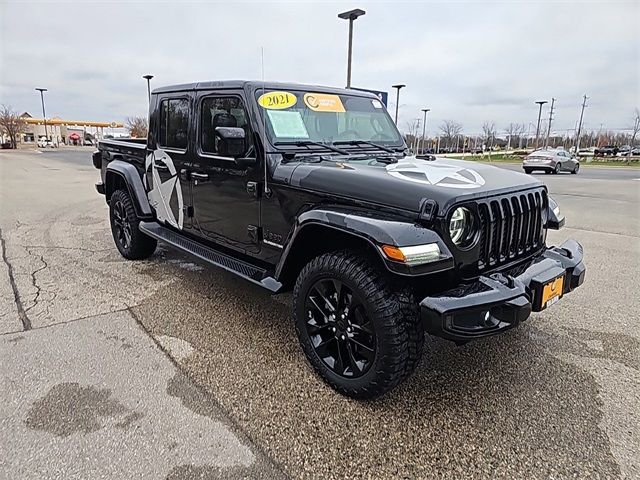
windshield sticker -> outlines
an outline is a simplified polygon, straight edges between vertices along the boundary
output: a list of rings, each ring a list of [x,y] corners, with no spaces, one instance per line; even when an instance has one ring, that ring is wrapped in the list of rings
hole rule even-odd
[[[267,110],[267,114],[269,118],[275,136],[279,138],[301,138],[308,139],[309,135],[300,112],[296,110],[289,111],[279,110]]]
[[[383,107],[382,103],[378,100],[376,99],[372,99],[372,104],[374,108],[379,109],[383,108]]]
[[[265,93],[258,98],[258,104],[266,109],[273,109],[277,110],[290,108],[297,103],[297,97],[292,93],[284,91],[275,91],[271,92]]]
[[[339,96],[338,95],[317,93],[305,93],[304,97],[304,101],[308,108],[314,111],[323,112],[337,112],[342,113],[346,111]]]
[[[461,189],[468,189],[479,188],[485,184],[484,178],[474,170],[466,168],[443,164],[439,165],[433,164],[423,161],[400,161],[400,162],[386,166],[386,170],[389,175],[399,179],[411,182],[442,187]]]

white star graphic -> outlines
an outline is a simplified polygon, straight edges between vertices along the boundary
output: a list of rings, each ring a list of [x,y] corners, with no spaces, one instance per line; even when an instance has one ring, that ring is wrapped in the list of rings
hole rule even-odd
[[[485,184],[484,179],[475,171],[465,168],[449,165],[431,165],[424,162],[416,163],[409,161],[390,165],[387,168],[388,173],[394,177],[413,182],[453,188],[475,188]],[[463,171],[469,174],[473,178],[460,174]],[[421,178],[410,174],[419,174],[425,178]]]
[[[173,162],[169,156],[161,150],[158,150],[147,157],[147,168],[151,167],[152,181],[153,187],[148,193],[149,202],[155,209],[158,220],[166,222],[178,228],[182,228],[183,222],[183,202],[181,188]],[[167,165],[169,172],[172,176],[163,183],[155,166],[155,162],[154,158]],[[174,190],[176,191],[178,206],[178,217],[177,220],[171,208],[170,203]]]

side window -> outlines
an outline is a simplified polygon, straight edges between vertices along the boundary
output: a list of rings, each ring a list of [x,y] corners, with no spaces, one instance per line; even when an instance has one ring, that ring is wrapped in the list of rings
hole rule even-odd
[[[202,100],[201,115],[200,140],[201,150],[206,153],[214,154],[218,153],[218,139],[215,134],[216,127],[239,127],[244,129],[245,133],[245,153],[252,144],[249,124],[242,99],[238,97],[232,97],[207,97]]]
[[[178,99],[164,99],[161,103],[159,144],[164,147],[183,149],[187,149],[189,110],[189,99],[180,98]]]

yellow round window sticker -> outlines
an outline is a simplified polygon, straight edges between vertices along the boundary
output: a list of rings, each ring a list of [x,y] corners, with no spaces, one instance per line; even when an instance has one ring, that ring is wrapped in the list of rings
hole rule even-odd
[[[264,108],[269,109],[285,109],[294,106],[297,102],[297,97],[292,93],[284,91],[273,91],[265,93],[258,98],[258,104]]]

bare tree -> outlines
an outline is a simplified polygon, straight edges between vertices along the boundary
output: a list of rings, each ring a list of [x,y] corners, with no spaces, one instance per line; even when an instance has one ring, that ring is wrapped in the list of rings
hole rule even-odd
[[[148,131],[148,123],[146,118],[142,117],[127,117],[126,119],[125,126],[130,136],[136,138],[143,138],[147,137]]]
[[[526,128],[524,124],[514,123],[510,123],[504,130],[508,137],[508,141],[507,148],[510,148],[512,145],[520,147],[521,141],[520,143],[521,138],[524,133]]]
[[[447,148],[451,148],[454,142],[462,132],[463,126],[459,123],[452,120],[444,120],[442,124],[438,127],[442,132],[442,137],[445,141],[445,145]]]
[[[630,163],[630,161],[635,142],[636,137],[640,131],[640,111],[637,107],[635,110],[635,115],[634,124],[632,128],[632,135],[630,143],[630,147],[629,151],[627,155],[627,163]]]
[[[10,144],[13,149],[17,148],[17,140],[20,133],[24,132],[26,125],[25,120],[21,117],[8,105],[2,105],[0,108],[0,129],[4,131],[8,135]]]
[[[495,139],[496,133],[495,122],[484,122],[482,126],[483,136],[483,140],[488,147],[491,148]]]

